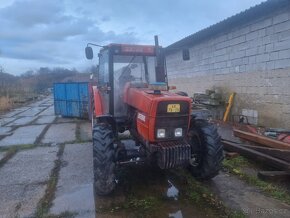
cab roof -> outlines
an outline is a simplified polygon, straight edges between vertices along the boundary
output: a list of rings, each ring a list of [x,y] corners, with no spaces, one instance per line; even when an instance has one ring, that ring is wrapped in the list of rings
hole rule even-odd
[[[111,43],[103,48],[102,50],[101,48],[101,52],[104,50],[109,49],[114,53],[112,54],[127,55],[149,55],[154,56],[156,55],[155,46],[153,45],[145,45],[127,44],[121,44]]]

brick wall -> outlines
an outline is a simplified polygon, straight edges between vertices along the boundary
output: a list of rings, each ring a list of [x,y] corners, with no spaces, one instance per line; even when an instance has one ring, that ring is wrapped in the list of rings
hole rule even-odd
[[[170,54],[166,56],[169,81],[170,85],[177,85],[179,90],[187,91],[190,95],[195,92],[203,92],[207,89],[215,87],[221,87],[225,96],[232,92],[237,92],[232,113],[237,114],[241,114],[243,109],[258,110],[258,124],[268,126],[290,128],[290,11],[289,8],[266,16],[242,26],[238,26],[232,30],[197,44],[190,48],[190,55],[191,59],[188,61],[183,61],[181,51]]]

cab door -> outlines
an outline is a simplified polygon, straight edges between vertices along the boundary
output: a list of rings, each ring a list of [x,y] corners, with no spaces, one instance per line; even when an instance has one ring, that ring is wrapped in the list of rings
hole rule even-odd
[[[103,113],[104,115],[109,114],[110,114],[110,107],[109,109],[110,103],[110,94],[112,86],[111,88],[110,84],[110,73],[109,75],[110,70],[109,67],[110,69],[109,59],[110,61],[109,54],[109,50],[107,49],[108,50],[103,50],[99,55],[99,67],[98,82],[97,86],[101,96],[102,105]]]

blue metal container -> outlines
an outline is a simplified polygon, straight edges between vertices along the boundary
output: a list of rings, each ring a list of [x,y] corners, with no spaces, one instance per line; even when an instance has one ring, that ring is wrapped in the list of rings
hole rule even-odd
[[[54,86],[54,104],[55,114],[67,117],[87,118],[89,117],[90,109],[90,105],[89,88],[90,84],[87,82],[70,82],[68,83],[55,83]]]

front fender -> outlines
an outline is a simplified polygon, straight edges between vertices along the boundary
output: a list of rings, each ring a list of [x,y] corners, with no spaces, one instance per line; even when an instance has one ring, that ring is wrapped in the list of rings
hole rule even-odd
[[[100,92],[96,86],[93,86],[93,100],[94,100],[93,104],[95,111],[94,115],[97,117],[100,116],[104,115],[102,101],[102,97],[100,93]]]

